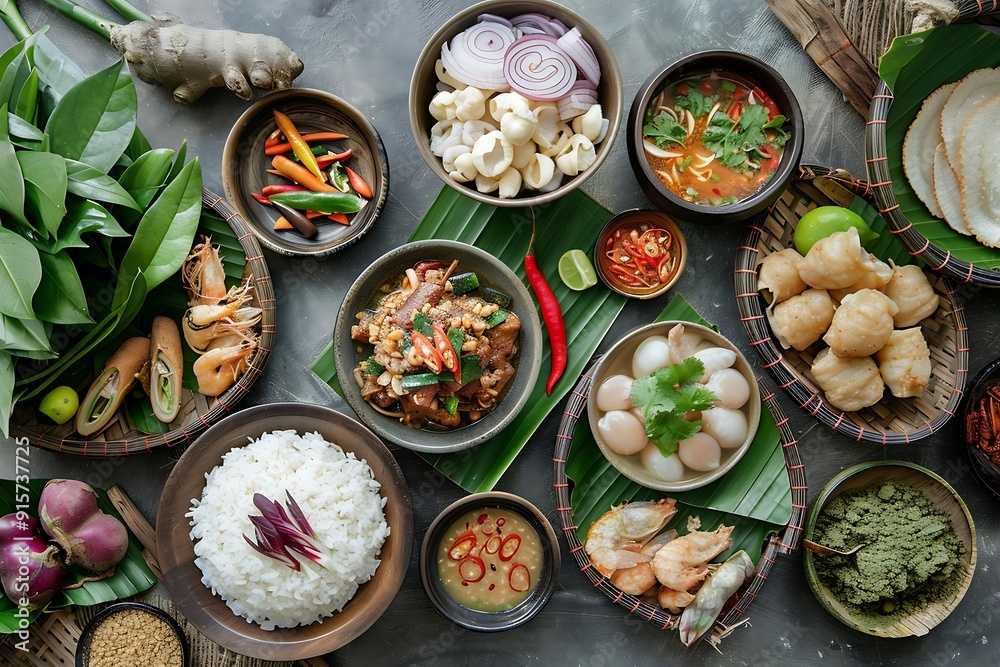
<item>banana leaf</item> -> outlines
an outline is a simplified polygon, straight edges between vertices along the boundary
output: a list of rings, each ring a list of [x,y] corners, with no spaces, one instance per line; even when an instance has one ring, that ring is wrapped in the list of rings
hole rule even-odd
[[[687,533],[688,517],[699,517],[702,530],[713,530],[720,524],[735,526],[732,546],[717,559],[721,561],[742,548],[757,563],[769,534],[781,531],[791,518],[791,491],[779,432],[770,412],[762,402],[760,425],[754,439],[745,455],[723,478],[701,488],[686,492],[669,494],[677,503],[678,511],[666,528],[676,528],[681,535]],[[619,473],[600,452],[584,414],[578,419],[566,465],[566,476],[574,481],[571,503],[579,537],[584,542],[591,523],[612,507],[626,500],[635,501],[658,499],[667,494],[640,486]],[[711,326],[679,295],[673,298],[655,321],[680,320]]]
[[[113,576],[100,581],[83,583],[79,588],[60,591],[46,608],[52,610],[73,605],[86,606],[132,597],[150,588],[158,581],[142,557],[142,546],[131,532],[129,532],[129,547],[123,559],[118,565]],[[0,480],[0,516],[16,511],[18,507],[15,502],[27,489],[28,501],[28,513],[37,517],[37,503],[42,489],[48,480],[32,479],[26,485],[16,484],[14,480]],[[18,607],[0,591],[0,634],[11,634],[19,629]],[[121,516],[110,502],[104,489],[95,489],[98,495],[98,504],[101,510],[122,520]],[[71,585],[80,581],[85,573],[74,567],[69,572],[64,585]],[[32,622],[42,614],[35,610],[27,616]]]
[[[601,285],[577,293],[563,285],[557,274],[557,263],[563,253],[573,248],[582,249],[589,254],[601,229],[612,214],[578,189],[554,202],[535,208],[536,224],[535,250],[538,263],[561,305],[566,327],[569,359],[566,371],[549,396],[544,393],[551,353],[546,344],[540,376],[525,408],[502,433],[482,445],[455,454],[421,455],[441,472],[469,492],[484,492],[492,489],[541,423],[571,389],[624,305],[625,299]],[[455,240],[477,246],[504,261],[527,286],[523,264],[531,230],[531,211],[494,207],[468,198],[445,186],[410,238],[410,242],[434,238]],[[331,343],[311,366],[312,370],[339,393],[340,387],[336,379]]]
[[[958,234],[943,221],[932,216],[910,187],[902,165],[902,147],[905,135],[926,97],[940,86],[957,81],[976,69],[1000,66],[1000,35],[986,27],[973,24],[944,26],[920,33],[896,38],[890,48],[880,61],[879,72],[894,96],[888,115],[886,129],[886,152],[893,190],[901,212],[916,230],[936,246],[951,253],[955,257],[985,269],[1000,269],[1000,249],[986,247],[971,237]]]

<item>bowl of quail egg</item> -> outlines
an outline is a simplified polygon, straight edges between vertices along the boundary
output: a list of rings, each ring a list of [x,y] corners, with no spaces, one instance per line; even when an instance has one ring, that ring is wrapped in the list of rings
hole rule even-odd
[[[751,366],[738,349],[727,338],[707,327],[687,322],[664,321],[637,328],[621,339],[606,353],[596,367],[588,403],[589,424],[601,452],[621,474],[640,485],[660,491],[675,492],[699,488],[723,477],[749,449],[759,424],[761,407],[760,395]]]

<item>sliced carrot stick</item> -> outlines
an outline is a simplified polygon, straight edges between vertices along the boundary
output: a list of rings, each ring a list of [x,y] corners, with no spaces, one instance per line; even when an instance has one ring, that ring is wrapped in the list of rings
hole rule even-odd
[[[345,166],[345,167],[351,187],[357,192],[357,194],[366,199],[371,199],[373,196],[373,192],[363,178],[350,168]]]
[[[272,160],[272,165],[280,174],[305,187],[313,191],[336,191],[336,189],[317,178],[307,169],[282,155],[275,155]]]
[[[332,141],[344,139],[349,139],[348,135],[336,132],[320,132],[316,133],[309,133],[301,135],[302,139],[307,142]],[[282,143],[276,143],[269,146],[265,143],[265,154],[270,155],[284,154],[293,150],[292,145],[287,142]]]
[[[274,228],[273,226],[274,231],[289,230],[294,229],[293,225],[289,222],[282,216],[275,221]]]
[[[344,225],[350,225],[350,222],[345,213],[334,213],[330,215],[329,214],[329,218],[334,221]]]

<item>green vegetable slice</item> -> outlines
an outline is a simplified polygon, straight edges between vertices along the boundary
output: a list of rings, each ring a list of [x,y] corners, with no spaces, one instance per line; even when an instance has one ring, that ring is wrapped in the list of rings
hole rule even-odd
[[[682,126],[671,116],[665,112],[661,112],[649,121],[643,128],[643,136],[652,140],[657,146],[664,148],[671,144],[676,144],[683,146],[688,134],[687,129]]]
[[[497,304],[502,308],[509,308],[511,301],[511,297],[508,295],[498,290],[488,287],[481,287],[481,296],[485,301]]]
[[[418,311],[412,319],[413,329],[419,333],[431,339],[433,335],[433,327],[431,319],[424,313]]]
[[[459,403],[459,398],[453,396],[440,397],[441,404],[448,414],[456,416]]]
[[[468,355],[461,358],[461,384],[466,385],[482,377],[482,369],[481,360],[478,355]]]
[[[379,376],[385,371],[385,367],[379,364],[375,359],[374,354],[365,361],[363,372],[366,375],[375,376]]]
[[[478,276],[473,272],[469,272],[460,274],[456,276],[452,276],[449,280],[452,284],[453,292],[458,295],[467,293],[479,287],[479,283]]]
[[[509,316],[509,312],[501,308],[495,311],[486,318],[485,322],[488,328],[493,328],[506,321]]]

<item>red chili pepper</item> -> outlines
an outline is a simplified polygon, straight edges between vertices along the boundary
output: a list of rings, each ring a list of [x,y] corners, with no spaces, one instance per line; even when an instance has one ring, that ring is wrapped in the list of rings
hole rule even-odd
[[[265,142],[265,148],[271,147],[281,143],[282,133],[280,128],[271,132]]]
[[[329,154],[317,157],[317,162],[322,169],[330,166],[336,162],[345,162],[353,156],[353,149],[348,149],[340,154]]]
[[[266,205],[271,205],[270,201],[267,197],[262,194],[258,193],[250,193],[253,198],[259,203]]]
[[[511,589],[517,592],[524,592],[530,589],[530,572],[525,564],[519,563],[514,563],[510,568],[508,574],[508,583]]]
[[[457,374],[460,368],[459,363],[459,358],[445,331],[441,325],[435,323],[433,326],[433,340],[442,360],[444,368],[452,372]]]
[[[711,93],[714,89],[713,85],[709,79],[704,79],[699,83],[698,87],[701,92],[706,94]]]
[[[686,84],[682,83],[678,85],[677,89],[677,93],[681,95],[687,95],[689,94],[689,90]]]
[[[551,365],[549,377],[546,384],[546,393],[551,396],[553,387],[560,378],[565,370],[568,357],[565,326],[560,306],[550,286],[544,276],[538,268],[533,245],[535,234],[533,218],[532,223],[532,233],[528,251],[524,258],[525,271],[530,285],[538,300],[543,320],[547,329],[551,348]]]
[[[328,216],[332,221],[345,225],[350,225],[350,221],[344,213],[333,213]]]
[[[300,135],[305,142],[333,141],[350,138],[347,135],[336,132],[319,132],[317,133],[311,133]],[[265,155],[275,155],[293,151],[290,142],[278,143],[268,146],[265,141]]]
[[[463,579],[463,584],[470,583],[475,583],[481,580],[485,575],[486,570],[485,565],[481,558],[470,555],[463,560],[459,565],[459,573]]]
[[[768,110],[768,116],[769,120],[773,120],[773,118],[779,114],[777,106],[769,96],[759,87],[755,87],[752,92],[757,99],[759,103],[766,107]]]
[[[739,120],[745,107],[744,103],[737,101],[732,104],[729,109],[727,113],[728,116],[735,121]]]
[[[493,535],[488,539],[483,548],[486,553],[491,555],[495,554],[499,551],[501,544],[501,538],[497,535]]]
[[[371,189],[361,176],[351,169],[345,166],[345,167],[351,187],[357,192],[357,194],[366,199],[370,199],[373,197],[373,193]]]
[[[518,550],[521,543],[521,539],[519,535],[515,534],[509,534],[502,541],[499,552],[499,556],[500,560],[505,562],[511,560]]]
[[[432,372],[436,374],[440,374],[444,364],[442,356],[427,337],[417,331],[411,332],[411,342],[427,367]]]
[[[772,147],[765,145],[759,148],[759,151],[767,156],[767,161],[761,164],[762,169],[761,174],[765,175],[776,168],[778,163],[778,158],[777,153]]]
[[[477,540],[475,532],[471,530],[467,530],[458,536],[449,549],[448,555],[450,559],[457,561],[463,560],[472,550],[477,545]]]
[[[296,192],[307,191],[307,188],[299,185],[283,184],[270,184],[272,185],[267,185],[262,188],[261,194],[266,197],[276,194],[288,192]]]

